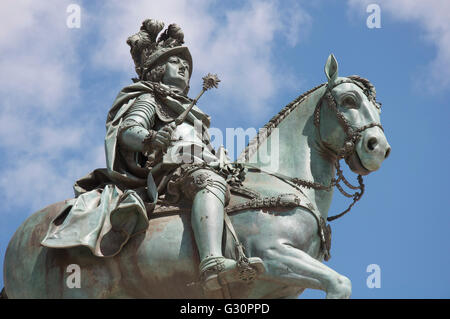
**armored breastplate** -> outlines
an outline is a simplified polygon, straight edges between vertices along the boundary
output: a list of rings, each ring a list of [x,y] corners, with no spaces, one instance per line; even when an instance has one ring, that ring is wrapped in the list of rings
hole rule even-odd
[[[202,163],[204,162],[209,163],[218,161],[217,157],[212,153],[207,145],[209,141],[206,141],[207,135],[203,136],[202,126],[195,127],[188,123],[184,122],[178,126],[173,133],[172,138],[172,142],[163,158],[163,164],[185,164]]]

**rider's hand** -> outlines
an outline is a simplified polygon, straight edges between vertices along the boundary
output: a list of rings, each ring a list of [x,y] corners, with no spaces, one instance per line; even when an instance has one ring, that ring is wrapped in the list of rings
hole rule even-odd
[[[152,143],[154,147],[159,149],[166,150],[169,145],[170,145],[171,141],[171,137],[173,132],[176,127],[175,123],[171,122],[163,127],[158,131],[153,139]]]

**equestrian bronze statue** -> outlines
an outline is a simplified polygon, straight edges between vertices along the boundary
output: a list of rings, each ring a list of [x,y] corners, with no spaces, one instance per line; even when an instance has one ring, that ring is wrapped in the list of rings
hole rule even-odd
[[[376,101],[376,91],[371,82],[359,76],[339,77],[336,58],[331,54],[325,64],[326,82],[304,93],[279,111],[258,133],[234,163],[229,159],[224,148],[214,149],[208,131],[211,119],[196,104],[205,91],[219,86],[219,76],[211,74],[204,76],[202,90],[194,100],[188,96],[193,61],[181,28],[172,23],[165,31],[163,23],[150,19],[143,22],[140,31],[128,38],[137,78],[119,92],[107,116],[105,141],[106,167],[97,169],[74,183],[75,197],[49,206],[30,216],[19,228],[9,243],[4,262],[4,294],[11,298],[295,298],[308,288],[324,290],[328,298],[349,298],[352,282],[321,262],[331,257],[331,228],[329,222],[347,213],[365,192],[363,176],[378,169],[391,151],[380,121],[381,104]],[[352,200],[348,209],[336,216],[327,216],[335,187]],[[80,285],[75,288],[67,285],[68,265],[78,265]],[[342,158],[357,175],[358,185],[354,186],[345,178],[339,164]]]

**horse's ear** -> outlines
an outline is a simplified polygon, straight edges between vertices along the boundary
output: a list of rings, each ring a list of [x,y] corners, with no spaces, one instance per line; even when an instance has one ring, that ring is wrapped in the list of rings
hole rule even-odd
[[[325,65],[325,73],[327,77],[329,85],[330,84],[331,85],[338,77],[338,64],[336,59],[333,54],[330,54]]]

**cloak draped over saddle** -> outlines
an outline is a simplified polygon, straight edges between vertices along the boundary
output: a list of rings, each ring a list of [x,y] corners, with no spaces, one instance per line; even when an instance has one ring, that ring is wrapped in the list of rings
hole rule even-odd
[[[66,248],[80,246],[87,246],[95,256],[108,257],[116,255],[131,237],[146,230],[148,226],[148,220],[147,211],[143,200],[147,179],[135,175],[130,172],[119,153],[118,137],[120,127],[124,116],[139,96],[148,93],[152,94],[158,102],[155,106],[158,119],[166,123],[171,122],[188,107],[192,100],[184,96],[172,92],[169,87],[159,83],[144,81],[140,81],[122,89],[116,98],[107,116],[105,144],[106,167],[95,170],[75,183],[74,188],[76,198],[67,201],[66,205],[52,222],[45,237],[40,243],[46,247],[57,248]],[[211,118],[194,105],[185,121],[193,125],[195,121],[200,121],[205,128],[209,128]]]

